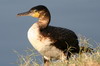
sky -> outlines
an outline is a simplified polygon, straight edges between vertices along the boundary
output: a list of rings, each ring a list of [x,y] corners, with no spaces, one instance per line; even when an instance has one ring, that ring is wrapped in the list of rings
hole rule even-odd
[[[18,65],[14,64],[11,63],[15,63],[17,59],[17,55],[12,51],[15,50],[19,52],[19,53],[23,53],[26,48],[30,48],[32,47],[27,38],[27,32],[31,25],[37,21],[37,19],[36,18],[28,17],[16,17],[16,14],[27,11],[31,8],[38,5],[43,5],[47,6],[51,13],[51,21],[50,25],[62,27],[70,29],[74,31],[77,35],[80,34],[81,34],[87,37],[96,41],[96,42],[100,42],[100,0],[0,0],[0,65],[5,66],[16,66]]]

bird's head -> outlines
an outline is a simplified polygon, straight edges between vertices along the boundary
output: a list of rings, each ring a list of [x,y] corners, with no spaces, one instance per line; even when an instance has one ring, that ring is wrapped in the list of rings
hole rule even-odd
[[[49,13],[48,9],[46,9],[48,8],[42,5],[37,5],[39,6],[36,6],[30,9],[29,11],[17,14],[17,16],[31,16],[37,18],[43,17],[44,16],[48,13]]]

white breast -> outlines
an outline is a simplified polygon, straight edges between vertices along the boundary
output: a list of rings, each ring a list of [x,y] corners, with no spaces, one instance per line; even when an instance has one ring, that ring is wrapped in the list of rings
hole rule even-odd
[[[39,51],[43,50],[44,48],[52,43],[49,38],[47,38],[43,37],[40,33],[39,28],[37,24],[38,23],[36,23],[32,25],[28,31],[28,38],[30,42],[35,49]]]

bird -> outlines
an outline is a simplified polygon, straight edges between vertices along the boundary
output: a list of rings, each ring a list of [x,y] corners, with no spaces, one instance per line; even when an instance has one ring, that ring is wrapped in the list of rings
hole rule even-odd
[[[16,16],[31,16],[38,19],[38,21],[32,24],[32,25],[29,29],[27,33],[28,39],[32,46],[43,56],[44,60],[44,64],[45,66],[49,66],[49,62],[52,60],[59,60],[63,61],[67,59],[72,55],[78,53],[80,52],[78,51],[80,51],[78,38],[74,31],[71,30],[66,28],[58,27],[49,25],[49,24],[51,20],[51,15],[49,10],[46,6],[42,5],[38,5],[31,8],[31,9],[26,12],[16,14],[18,15]]]

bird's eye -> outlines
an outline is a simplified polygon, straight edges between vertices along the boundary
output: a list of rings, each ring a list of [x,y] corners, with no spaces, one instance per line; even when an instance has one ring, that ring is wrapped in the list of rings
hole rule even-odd
[[[34,11],[35,12],[37,12],[36,8]]]

